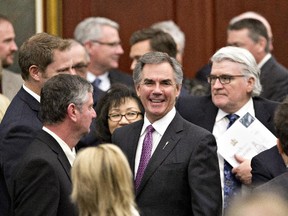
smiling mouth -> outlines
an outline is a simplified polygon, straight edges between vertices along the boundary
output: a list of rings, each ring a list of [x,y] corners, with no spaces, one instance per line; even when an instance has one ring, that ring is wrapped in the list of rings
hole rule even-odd
[[[160,103],[164,102],[164,99],[151,99],[149,100],[153,103]]]

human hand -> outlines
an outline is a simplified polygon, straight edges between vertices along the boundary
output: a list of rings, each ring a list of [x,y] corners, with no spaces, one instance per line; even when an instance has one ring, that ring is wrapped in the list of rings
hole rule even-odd
[[[251,165],[251,160],[246,159],[238,155],[233,156],[235,157],[236,161],[240,164],[239,166],[232,169],[232,173],[234,173],[237,179],[239,179],[243,184],[247,185],[251,184],[252,180],[252,176],[251,171],[252,169],[250,163]]]

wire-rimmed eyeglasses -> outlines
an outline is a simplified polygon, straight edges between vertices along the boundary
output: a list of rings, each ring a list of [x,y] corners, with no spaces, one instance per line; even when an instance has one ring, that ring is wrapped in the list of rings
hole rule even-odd
[[[136,118],[140,115],[139,114],[143,115],[142,114],[141,112],[131,111],[132,112],[128,112],[124,114],[119,114],[117,113],[113,114],[113,113],[108,115],[108,117],[111,121],[116,122],[122,121],[121,120],[123,117],[124,115],[125,117],[128,121],[138,119]]]
[[[217,79],[221,82],[220,83],[224,85],[225,84],[229,84],[231,81],[232,80],[237,77],[245,77],[245,75],[222,75],[218,76],[214,75],[208,75],[207,78],[208,83],[211,83],[209,84],[214,85]]]
[[[101,44],[99,45],[104,45],[112,47],[116,47],[121,46],[121,42],[103,42],[96,40],[90,40],[91,42]]]

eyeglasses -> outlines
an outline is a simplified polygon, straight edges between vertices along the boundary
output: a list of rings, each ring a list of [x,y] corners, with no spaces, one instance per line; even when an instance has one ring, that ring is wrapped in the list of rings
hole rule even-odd
[[[133,120],[135,120],[139,115],[139,114],[143,115],[142,114],[141,112],[140,112],[133,111],[129,112],[125,114],[109,114],[108,117],[111,121],[116,122],[122,121],[121,120],[124,115],[125,117],[128,121]]]
[[[245,75],[222,75],[218,76],[214,75],[208,75],[207,78],[208,83],[212,85],[214,85],[217,79],[219,79],[220,83],[224,85],[225,84],[229,84],[231,81],[232,80],[237,77],[245,77]]]
[[[109,46],[114,48],[120,46],[121,46],[121,42],[103,42],[96,40],[91,40],[91,42],[101,44],[99,45],[104,45]]]

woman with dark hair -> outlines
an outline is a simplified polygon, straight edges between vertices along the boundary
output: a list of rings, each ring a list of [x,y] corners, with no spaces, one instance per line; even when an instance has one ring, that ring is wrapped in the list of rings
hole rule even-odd
[[[111,136],[115,129],[134,122],[139,120],[143,118],[144,109],[142,104],[135,91],[122,84],[117,83],[112,85],[105,95],[97,102],[96,111],[97,115],[96,122],[96,127],[97,137],[100,143],[104,143],[111,142]]]

